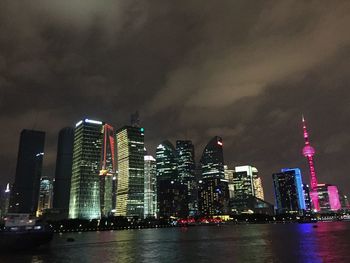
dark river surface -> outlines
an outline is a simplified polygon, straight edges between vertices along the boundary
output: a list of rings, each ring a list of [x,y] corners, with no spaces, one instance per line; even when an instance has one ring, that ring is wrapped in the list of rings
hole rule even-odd
[[[350,262],[350,222],[334,222],[330,223],[318,223],[315,229],[312,224],[266,224],[244,225],[206,226],[196,227],[151,229],[116,231],[73,233],[55,234],[50,248],[33,252],[0,255],[0,262],[63,262],[92,262],[96,263],[111,262],[146,262],[153,263],[162,262],[262,262]],[[76,242],[66,242],[68,237],[74,238]]]

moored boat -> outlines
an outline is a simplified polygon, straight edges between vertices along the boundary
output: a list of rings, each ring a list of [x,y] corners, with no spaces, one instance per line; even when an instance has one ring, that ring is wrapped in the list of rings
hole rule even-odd
[[[35,248],[48,243],[52,240],[53,236],[53,232],[50,227],[46,224],[41,223],[34,218],[31,218],[29,214],[8,214],[5,220],[5,224],[4,228],[0,232],[0,250],[6,251],[7,250],[25,250]]]

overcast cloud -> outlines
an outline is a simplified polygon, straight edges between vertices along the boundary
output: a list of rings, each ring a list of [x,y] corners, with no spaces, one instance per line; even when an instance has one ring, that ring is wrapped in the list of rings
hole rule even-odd
[[[316,166],[320,182],[337,184],[346,193],[350,193],[350,182],[347,177],[347,162],[350,143],[350,125],[348,121],[350,114],[350,33],[350,3],[346,1],[206,1],[182,0],[176,1],[98,0],[24,1],[2,0],[0,4],[0,120],[2,134],[0,138],[0,185],[14,179],[20,129],[31,128],[47,131],[47,136],[44,174],[54,176],[57,136],[60,128],[71,125],[86,116],[106,121],[117,127],[128,124],[130,112],[140,110],[142,124],[146,129],[146,145],[151,154],[162,139],[192,139],[196,146],[197,157],[213,135],[223,136],[226,163],[230,166],[249,164],[256,166],[262,177],[267,199],[273,201],[271,174],[284,167],[302,167],[305,182],[309,182],[306,162],[300,153],[303,143],[300,121],[303,112],[309,125],[311,139],[317,151]]]

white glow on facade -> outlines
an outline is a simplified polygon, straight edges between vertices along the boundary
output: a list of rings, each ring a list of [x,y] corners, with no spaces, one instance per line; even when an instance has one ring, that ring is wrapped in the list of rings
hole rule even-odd
[[[93,120],[87,119],[83,120],[87,123],[98,124],[100,124],[101,126],[102,122],[100,121]]]
[[[83,121],[81,119],[80,121],[76,123],[75,127],[77,127],[82,124]]]
[[[144,161],[156,161],[154,157],[150,155],[145,155],[144,157]]]

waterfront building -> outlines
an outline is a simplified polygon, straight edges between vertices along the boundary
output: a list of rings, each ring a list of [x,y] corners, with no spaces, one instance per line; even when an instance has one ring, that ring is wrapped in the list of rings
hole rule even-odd
[[[309,185],[305,184],[303,184],[303,189],[305,204],[305,210],[308,214],[309,213],[312,211],[312,205],[310,195],[310,190]]]
[[[144,146],[144,128],[142,128],[131,126],[126,126],[116,131],[117,155],[118,172],[117,185],[117,200],[116,215],[118,216],[135,217],[144,218],[144,153],[145,155]]]
[[[40,180],[40,187],[39,194],[38,207],[36,215],[39,216],[43,215],[44,210],[52,208],[53,190],[53,181],[51,178],[47,177],[42,177]]]
[[[227,214],[228,210],[229,193],[228,184],[228,180],[225,179],[224,165],[223,150],[223,142],[221,138],[215,135],[209,142],[204,149],[200,160],[201,168],[201,178],[199,182],[199,198],[198,203],[199,207],[199,211],[202,215],[207,216],[211,216],[218,215]]]
[[[341,209],[341,205],[339,197],[338,189],[335,185],[327,184],[318,184],[317,191],[320,208],[319,212],[323,213],[334,212],[335,212]]]
[[[156,166],[157,188],[158,216],[160,218],[180,218],[188,216],[188,206],[187,185],[182,182],[177,168],[176,150],[170,141],[166,140],[159,145],[156,150]]]
[[[1,193],[0,200],[0,218],[1,218],[7,215],[9,207],[10,201],[11,192],[10,185],[9,182],[4,190],[3,188]]]
[[[258,177],[257,176],[257,170],[255,167],[248,165],[244,165],[246,166],[236,166],[235,169],[233,177],[234,191],[235,195],[234,196],[235,199],[240,199],[242,200],[247,198],[250,196],[255,196],[254,178]]]
[[[153,156],[149,155],[145,155],[144,158],[144,216],[145,218],[150,217],[156,217],[157,215],[157,190],[156,169],[156,160]]]
[[[70,127],[67,127],[60,130],[58,137],[57,150],[56,165],[54,187],[53,208],[60,210],[63,215],[63,218],[67,218],[68,216],[70,196],[70,191],[72,172],[73,153],[74,133],[74,129]]]
[[[234,170],[229,168],[227,165],[224,165],[224,170],[225,178],[228,182],[229,196],[229,198],[234,198]]]
[[[273,179],[275,195],[277,214],[293,213],[302,214],[305,210],[305,206],[304,193],[302,183],[301,173],[299,168],[295,168],[289,169],[282,169],[280,173],[276,173],[272,175]]]
[[[350,210],[350,205],[347,195],[343,194],[344,193],[339,192],[339,197],[341,205],[342,210]]]
[[[255,176],[253,178],[254,192],[254,196],[262,200],[264,200],[264,192],[263,188],[262,181],[261,177]]]
[[[313,210],[316,212],[320,211],[320,207],[319,205],[317,189],[318,187],[318,182],[315,169],[314,162],[315,149],[310,144],[308,131],[306,126],[306,122],[304,118],[304,116],[302,116],[303,138],[304,136],[304,146],[302,151],[303,155],[307,158],[309,168],[310,178],[310,197],[312,202]]]
[[[264,200],[264,193],[261,179],[258,175],[258,168],[248,165],[234,167],[233,180],[234,194],[230,200],[230,211],[233,213],[254,213],[254,211],[259,212],[254,208],[258,207],[254,204],[260,204],[264,206],[262,202],[260,202]],[[266,207],[269,207],[268,204]],[[254,202],[251,200],[255,200]]]
[[[100,197],[100,182],[99,178],[102,147],[102,134],[103,122],[89,119],[85,119],[78,122],[75,127],[74,136],[73,156],[72,171],[69,212],[69,218],[90,219],[101,218]]]
[[[21,131],[17,163],[16,172],[14,185],[11,197],[11,201],[10,213],[22,213],[35,214],[37,209],[38,201],[39,188],[42,169],[42,165],[44,153],[45,133],[41,131],[29,130],[26,129]]]
[[[195,155],[194,146],[190,140],[176,140],[176,154],[177,166],[178,174],[180,182],[187,186],[187,199],[189,214],[190,216],[194,216],[197,212],[197,196],[198,194],[196,185],[195,174]]]
[[[104,124],[102,130],[102,135],[103,139],[102,144],[101,165],[99,174],[100,186],[100,197],[101,217],[108,217],[112,212],[116,208],[112,205],[116,203],[113,200],[114,196],[113,192],[113,181],[115,180],[116,170],[115,147],[115,137],[114,128],[108,124]]]

